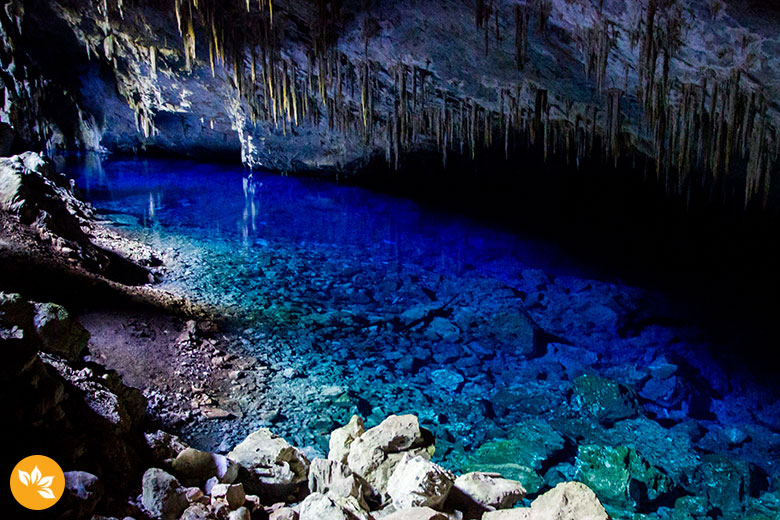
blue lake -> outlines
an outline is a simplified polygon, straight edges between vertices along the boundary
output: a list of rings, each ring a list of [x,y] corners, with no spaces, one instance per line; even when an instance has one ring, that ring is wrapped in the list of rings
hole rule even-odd
[[[413,413],[437,436],[437,460],[455,470],[494,470],[523,481],[530,490],[541,490],[563,480],[577,479],[593,485],[597,475],[616,463],[625,464],[626,490],[602,490],[615,519],[636,511],[667,515],[679,497],[702,497],[730,517],[768,506],[780,452],[780,409],[773,389],[760,386],[747,374],[710,357],[708,334],[689,322],[657,291],[625,285],[610,274],[583,267],[552,243],[533,240],[460,216],[427,208],[411,201],[317,180],[243,171],[240,167],[175,160],[69,160],[65,169],[85,195],[105,216],[146,240],[178,251],[188,268],[167,283],[234,316],[235,350],[266,360],[272,369],[265,386],[235,397],[244,412],[240,419],[184,428],[183,435],[209,450],[265,425],[314,454],[327,452],[327,433],[359,413],[371,427],[390,413]],[[726,471],[746,488],[729,496],[713,496],[713,486],[728,485],[717,476]]]

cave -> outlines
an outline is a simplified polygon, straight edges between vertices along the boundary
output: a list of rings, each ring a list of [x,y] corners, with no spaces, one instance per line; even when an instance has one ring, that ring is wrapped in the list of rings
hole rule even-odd
[[[1,458],[11,486],[5,492],[8,518],[176,520],[771,519],[780,517],[780,390],[776,358],[780,271],[780,7],[772,1],[696,0],[4,0],[0,15],[0,306],[0,343],[6,356],[0,374],[7,448]]]

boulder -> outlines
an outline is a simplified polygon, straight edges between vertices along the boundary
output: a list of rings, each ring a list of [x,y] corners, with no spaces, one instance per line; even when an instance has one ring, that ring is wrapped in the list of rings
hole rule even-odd
[[[60,517],[62,518],[90,518],[103,497],[104,492],[104,488],[98,477],[90,473],[79,471],[70,471],[64,473],[65,481],[65,486],[63,495],[58,507],[67,512]]]
[[[40,348],[45,352],[59,355],[70,361],[78,361],[84,355],[90,335],[88,331],[77,322],[71,319],[68,313],[62,306],[52,303],[34,303],[33,325],[35,333],[40,342]]]
[[[292,508],[288,507],[281,507],[272,510],[268,515],[269,520],[298,520],[299,518],[298,512]]]
[[[247,497],[242,484],[225,484],[221,483],[214,485],[211,491],[212,504],[218,501],[226,502],[232,511],[244,505]]]
[[[674,483],[664,472],[648,463],[636,450],[622,446],[615,447],[588,445],[580,445],[575,464],[577,468],[577,479],[590,487],[601,497],[611,505],[633,508],[656,500],[673,489]]]
[[[483,515],[483,520],[609,520],[610,518],[593,491],[583,484],[578,482],[566,482],[558,485],[533,501],[530,508],[521,508],[488,512]]]
[[[233,511],[230,512],[228,516],[228,520],[251,520],[251,516],[250,512],[247,508],[242,506]]]
[[[319,493],[312,493],[302,502],[297,506],[298,510],[299,520],[371,520],[372,516],[368,513],[360,508],[354,498],[333,497]]]
[[[721,454],[710,454],[703,457],[701,463],[692,476],[691,485],[698,491],[698,495],[704,497],[712,508],[717,508],[727,517],[740,517],[744,514],[745,506],[744,498],[749,495],[751,485],[750,478],[750,467],[744,462]]]
[[[461,476],[456,479],[447,501],[448,505],[452,504],[455,510],[480,512],[511,508],[516,503],[524,498],[526,494],[526,490],[519,481],[505,479],[498,473],[471,472]]]
[[[370,509],[365,499],[370,492],[370,488],[363,478],[351,472],[348,466],[337,461],[325,459],[314,459],[311,463],[309,473],[309,490],[314,493],[328,494],[332,496],[351,497],[355,498],[364,510]]]
[[[142,489],[142,504],[153,516],[167,520],[177,519],[189,505],[186,496],[186,491],[173,476],[158,468],[150,468],[143,474]]]
[[[435,508],[443,504],[454,482],[454,475],[420,455],[414,456],[407,453],[398,464],[388,482],[387,493],[392,499],[394,507],[398,509],[406,509],[414,507],[430,507]]]
[[[450,518],[445,514],[430,508],[431,507],[416,507],[397,511],[381,519],[383,520],[447,520]]]
[[[353,415],[349,423],[343,427],[335,430],[331,434],[329,444],[329,450],[328,459],[337,461],[346,464],[352,442],[365,432],[364,422],[359,416]]]
[[[28,225],[34,224],[42,230],[66,239],[87,242],[86,238],[81,228],[81,219],[92,213],[91,209],[85,204],[77,199],[67,178],[56,171],[52,162],[40,154],[28,152],[8,158],[0,158],[0,209],[18,216],[22,223]]]
[[[574,393],[572,399],[573,410],[582,412],[594,418],[600,423],[606,426],[610,426],[616,421],[636,416],[638,409],[636,396],[633,390],[612,380],[597,375],[587,374],[574,379]]]
[[[217,465],[211,453],[191,448],[186,448],[178,454],[172,463],[172,472],[184,485],[199,486],[211,477],[216,476],[217,470]]]
[[[410,415],[399,416],[391,415],[375,427],[367,431],[352,442],[347,461],[351,470],[364,478],[371,487],[373,492],[378,495],[384,495],[390,477],[398,464],[406,453],[428,459],[432,457],[434,449],[432,434],[420,428],[417,417]]]
[[[216,520],[216,518],[206,506],[200,503],[193,503],[184,511],[179,520]]]
[[[462,471],[475,472],[498,473],[510,479],[521,482],[528,493],[536,493],[543,485],[543,479],[539,474],[545,461],[549,460],[564,448],[565,442],[563,436],[542,419],[534,419],[522,423],[511,430],[508,439],[499,439],[486,442],[461,462]]]
[[[259,495],[264,502],[286,501],[290,495],[295,496],[305,488],[309,466],[309,462],[302,451],[292,446],[286,441],[264,428],[251,434],[228,454],[228,458],[242,466],[247,473],[246,478],[242,480],[250,493]]]

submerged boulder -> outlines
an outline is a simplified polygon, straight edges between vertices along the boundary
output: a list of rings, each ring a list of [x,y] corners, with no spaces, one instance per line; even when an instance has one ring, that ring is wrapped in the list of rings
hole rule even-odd
[[[674,483],[664,472],[648,463],[638,452],[625,446],[611,447],[607,446],[583,445],[579,449],[576,461],[577,478],[591,488],[610,505],[626,507],[634,507],[651,502],[672,491]]]
[[[638,403],[634,391],[629,388],[610,379],[591,374],[587,374],[574,379],[574,394],[572,398],[572,406],[574,410],[582,412],[592,417],[602,424],[608,426],[619,420],[634,417],[638,411]]]

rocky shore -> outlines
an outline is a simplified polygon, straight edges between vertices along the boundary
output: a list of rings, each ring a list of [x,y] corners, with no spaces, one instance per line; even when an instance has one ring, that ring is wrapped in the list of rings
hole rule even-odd
[[[0,339],[10,356],[0,379],[4,395],[19,393],[7,414],[15,449],[5,452],[6,465],[31,451],[41,451],[54,458],[66,469],[66,489],[63,498],[51,511],[52,517],[67,519],[93,518],[210,519],[246,520],[250,519],[303,520],[355,519],[532,518],[609,518],[592,491],[580,483],[564,483],[533,501],[530,507],[497,514],[492,511],[510,508],[527,495],[521,482],[505,479],[496,473],[472,472],[458,477],[430,460],[436,447],[432,433],[420,427],[417,416],[392,416],[367,431],[361,418],[354,416],[349,424],[331,433],[329,457],[310,460],[299,450],[265,428],[255,431],[226,455],[206,452],[185,446],[178,438],[162,431],[146,432],[145,410],[147,403],[138,390],[125,386],[117,375],[92,361],[86,346],[89,335],[59,304],[29,302],[16,294],[0,293]]]

